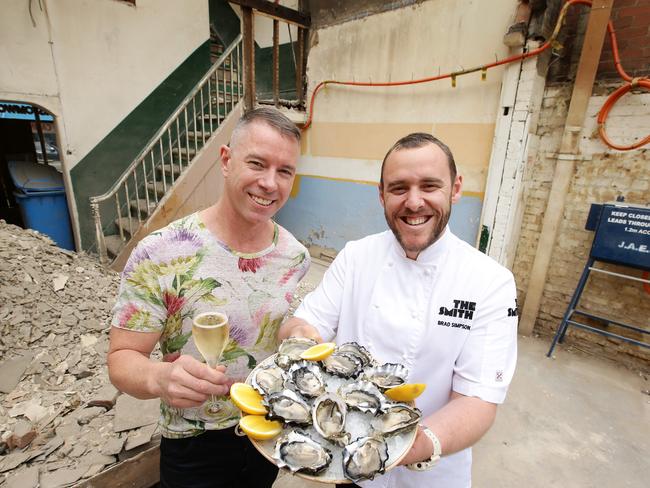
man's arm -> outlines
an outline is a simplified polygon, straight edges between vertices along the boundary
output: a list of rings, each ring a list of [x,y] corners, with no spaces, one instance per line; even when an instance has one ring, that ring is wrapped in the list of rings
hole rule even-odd
[[[465,396],[458,393],[452,392],[450,401],[442,408],[426,418],[423,422],[438,438],[441,444],[443,455],[449,455],[474,445],[489,429],[492,425],[496,416],[497,405],[474,397]],[[431,440],[419,430],[415,441],[411,449],[400,464],[409,464],[427,459],[433,454],[433,446]]]
[[[292,317],[285,321],[278,331],[278,339],[281,341],[289,337],[306,337],[314,340],[319,343],[323,341],[317,329],[304,320],[296,317]]]
[[[140,399],[159,398],[172,407],[185,408],[199,406],[211,395],[224,395],[228,393],[224,367],[220,366],[215,370],[187,355],[183,355],[173,362],[158,362],[150,359],[150,355],[160,336],[159,333],[138,332],[112,327],[110,334],[110,345],[107,360],[110,380],[119,390]]]

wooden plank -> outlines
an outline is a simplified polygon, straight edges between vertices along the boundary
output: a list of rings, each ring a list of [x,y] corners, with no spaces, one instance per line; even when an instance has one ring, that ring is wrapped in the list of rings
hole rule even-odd
[[[279,21],[274,19],[273,22],[273,61],[272,59],[273,97],[275,108],[279,107],[279,93],[280,89],[279,72]]]
[[[296,84],[296,94],[298,101],[302,104],[304,96],[304,81],[305,65],[304,61],[305,57],[305,40],[308,29],[298,28],[297,31],[297,41],[295,50],[296,68],[295,66]]]
[[[160,479],[159,473],[160,457],[159,445],[157,445],[131,458],[119,463],[107,470],[74,486],[78,488],[148,488],[158,483]]]
[[[250,8],[255,10],[272,18],[307,28],[310,27],[310,16],[293,9],[280,5],[276,3],[264,0],[228,0],[232,3],[239,5],[243,8]]]
[[[242,7],[243,25],[243,52],[244,74],[244,110],[247,111],[254,109],[256,97],[255,78],[255,52],[254,29],[254,21],[252,8],[247,7]]]
[[[590,98],[612,6],[614,0],[594,0],[592,5],[569,108],[565,124],[560,151],[556,165],[551,189],[547,203],[541,232],[520,319],[519,332],[525,335],[531,334],[538,316],[549,267],[565,205],[566,197],[574,171],[579,145],[580,137],[589,99]]]

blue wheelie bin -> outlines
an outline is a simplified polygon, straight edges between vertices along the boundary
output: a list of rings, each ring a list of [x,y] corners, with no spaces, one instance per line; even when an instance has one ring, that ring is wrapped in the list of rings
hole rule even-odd
[[[19,207],[24,224],[28,227],[47,235],[54,240],[59,247],[70,250],[75,250],[62,175],[51,166],[27,161],[8,161],[8,169],[16,189],[13,193]]]

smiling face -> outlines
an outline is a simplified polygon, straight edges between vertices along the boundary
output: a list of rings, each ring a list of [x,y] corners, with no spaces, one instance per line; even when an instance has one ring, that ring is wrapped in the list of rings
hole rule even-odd
[[[443,233],[449,219],[452,204],[457,202],[461,197],[462,177],[457,175],[452,183],[447,157],[437,145],[429,143],[417,148],[399,149],[392,152],[385,161],[383,175],[383,184],[379,186],[380,200],[384,210],[387,223],[404,250],[408,258],[416,259],[420,252],[435,242]]]
[[[226,146],[221,147],[222,172],[225,180],[224,196],[228,209],[233,213],[235,218],[248,225],[265,224],[285,203],[289,197],[296,171],[297,160],[300,152],[300,146],[297,140],[278,131],[262,121],[254,121],[239,130],[230,147]]]

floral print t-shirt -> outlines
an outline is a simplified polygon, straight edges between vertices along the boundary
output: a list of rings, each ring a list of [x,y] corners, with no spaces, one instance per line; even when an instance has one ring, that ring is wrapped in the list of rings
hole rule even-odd
[[[307,250],[285,229],[274,223],[274,236],[272,244],[261,252],[250,254],[236,252],[215,237],[200,220],[198,213],[193,213],[144,238],[133,251],[124,269],[118,298],[113,313],[112,326],[135,331],[161,333],[160,344],[164,361],[173,361],[184,353],[203,361],[192,339],[192,318],[200,312],[220,311],[229,317],[230,337],[219,363],[227,365],[227,375],[230,382],[244,381],[256,364],[277,351],[277,332],[292,300],[295,288],[309,268],[310,260]],[[227,396],[212,398],[200,407],[184,409],[174,408],[162,402],[160,424],[162,435],[169,438],[189,437],[207,430],[231,427],[238,423],[240,413]]]

